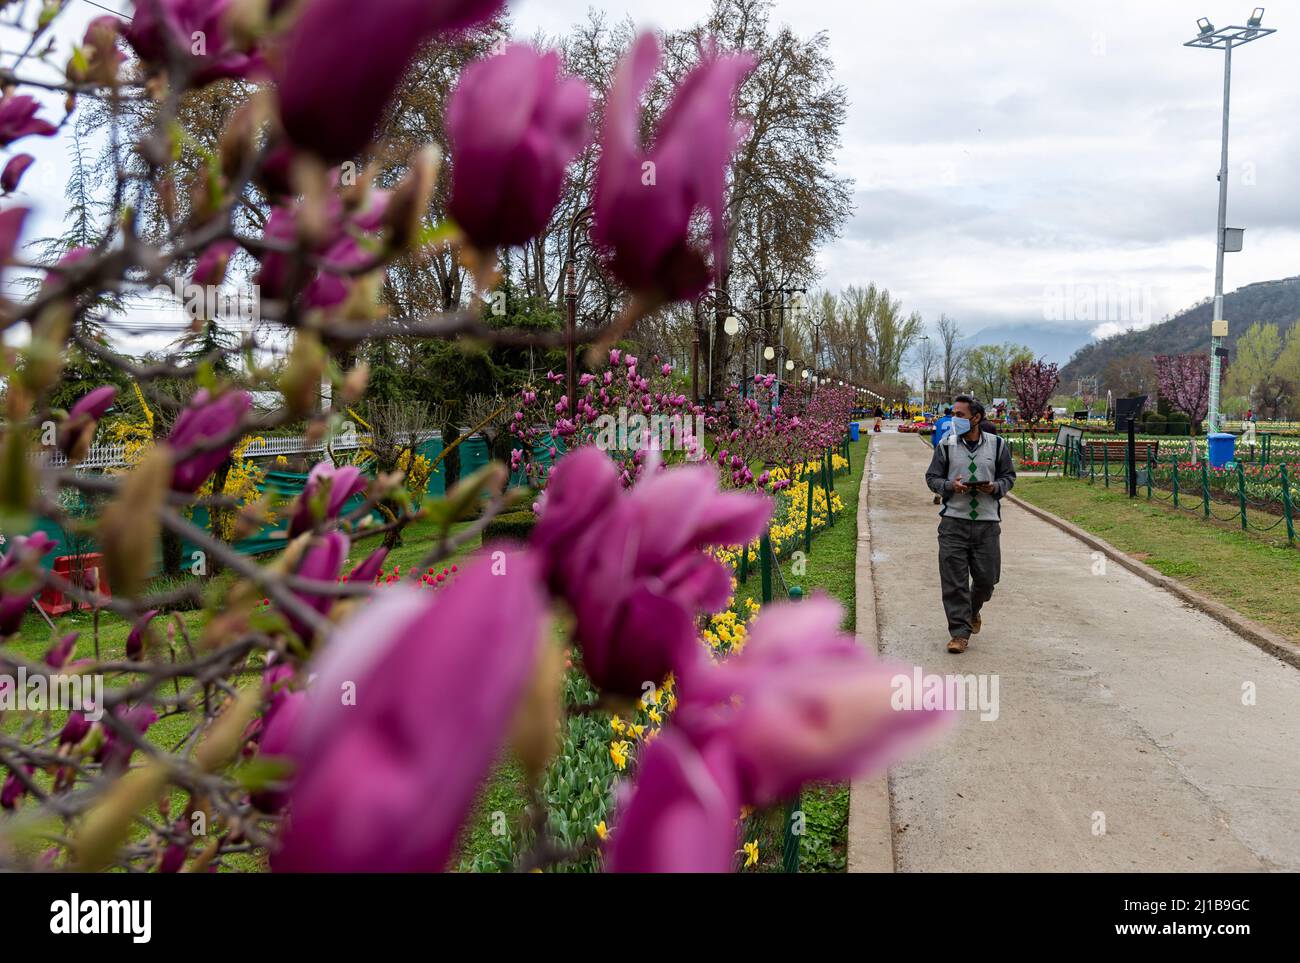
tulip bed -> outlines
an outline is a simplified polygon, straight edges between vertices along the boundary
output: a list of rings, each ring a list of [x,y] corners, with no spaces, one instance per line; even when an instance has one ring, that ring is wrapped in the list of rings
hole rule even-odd
[[[1262,535],[1282,545],[1299,545],[1296,535],[1300,525],[1296,504],[1300,491],[1296,478],[1300,470],[1300,462],[1278,462],[1251,464],[1241,459],[1229,467],[1216,468],[1203,458],[1185,461],[1186,454],[1178,449],[1138,463],[1137,494],[1146,501],[1162,501],[1174,508],[1198,517]],[[1065,472],[1058,460],[1050,473],[1076,477],[1096,488],[1125,490],[1128,476],[1127,459],[1084,459],[1081,465],[1073,459]],[[1048,468],[1046,464],[1020,461],[1023,469]]]
[[[1300,462],[1300,438],[1275,435],[1269,439],[1267,452],[1260,433],[1255,445],[1243,444],[1241,437],[1237,439],[1236,452],[1238,459],[1254,465],[1262,464],[1267,454],[1267,465]],[[1172,437],[1138,434],[1136,439],[1160,442],[1161,462],[1176,458],[1182,463],[1197,462],[1208,457],[1208,443],[1206,437]],[[1015,459],[1032,459],[1033,446],[1031,436],[1008,432],[1005,436],[1012,448]],[[1054,436],[1045,437],[1040,435],[1038,439],[1039,460],[1045,462],[1053,450]],[[1089,433],[1085,437],[1085,441],[1127,441],[1127,435],[1119,433]],[[1064,449],[1056,448],[1056,465],[1060,464]]]

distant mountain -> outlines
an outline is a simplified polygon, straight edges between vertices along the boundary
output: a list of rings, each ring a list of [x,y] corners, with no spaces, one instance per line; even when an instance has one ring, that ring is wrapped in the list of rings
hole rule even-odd
[[[1091,341],[1090,329],[1085,327],[1072,327],[1044,324],[1009,324],[984,328],[972,335],[963,339],[963,345],[968,348],[981,345],[1000,344],[1008,342],[1026,346],[1038,357],[1064,365],[1076,351]]]
[[[1111,361],[1139,354],[1148,358],[1157,354],[1180,354],[1208,351],[1213,307],[1211,299],[1207,299],[1165,321],[1144,329],[1120,334],[1086,344],[1076,352],[1061,372],[1063,384],[1070,384],[1082,377],[1100,377]],[[1236,339],[1257,321],[1277,324],[1282,335],[1300,319],[1300,276],[1280,280],[1250,284],[1224,296],[1224,316],[1229,320],[1229,335],[1225,343],[1230,351],[1235,350]]]

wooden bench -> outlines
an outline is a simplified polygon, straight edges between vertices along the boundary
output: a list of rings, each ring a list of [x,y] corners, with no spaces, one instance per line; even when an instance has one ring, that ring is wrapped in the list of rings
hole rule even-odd
[[[1128,442],[1124,440],[1115,440],[1099,441],[1085,440],[1084,444],[1086,448],[1085,457],[1091,459],[1096,463],[1108,462],[1121,465],[1126,461],[1128,453]],[[1134,451],[1136,465],[1140,467],[1146,465],[1149,457],[1153,463],[1158,459],[1159,442],[1154,440],[1136,440]]]

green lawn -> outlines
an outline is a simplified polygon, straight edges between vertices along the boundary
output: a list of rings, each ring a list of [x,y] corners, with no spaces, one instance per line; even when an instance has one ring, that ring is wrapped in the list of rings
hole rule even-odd
[[[1248,534],[1229,524],[1206,521],[1201,515],[1174,509],[1167,502],[1147,501],[1143,494],[1131,501],[1117,488],[1108,489],[1074,480],[1027,478],[1017,482],[1015,493],[1032,503],[1065,518],[1161,572],[1267,626],[1290,640],[1300,641],[1300,597],[1294,590],[1300,583],[1300,548],[1288,547],[1283,529],[1280,537]]]

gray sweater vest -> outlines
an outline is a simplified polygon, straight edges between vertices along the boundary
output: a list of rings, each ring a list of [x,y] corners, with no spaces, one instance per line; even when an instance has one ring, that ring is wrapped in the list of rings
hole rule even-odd
[[[973,453],[953,434],[948,434],[940,444],[947,447],[948,473],[947,477],[950,482],[960,480],[969,485],[979,482],[993,482],[996,476],[998,446],[1003,443],[999,436],[983,431],[978,445]],[[999,500],[990,494],[972,491],[967,493],[952,492],[944,497],[942,516],[994,522],[1001,520]]]

